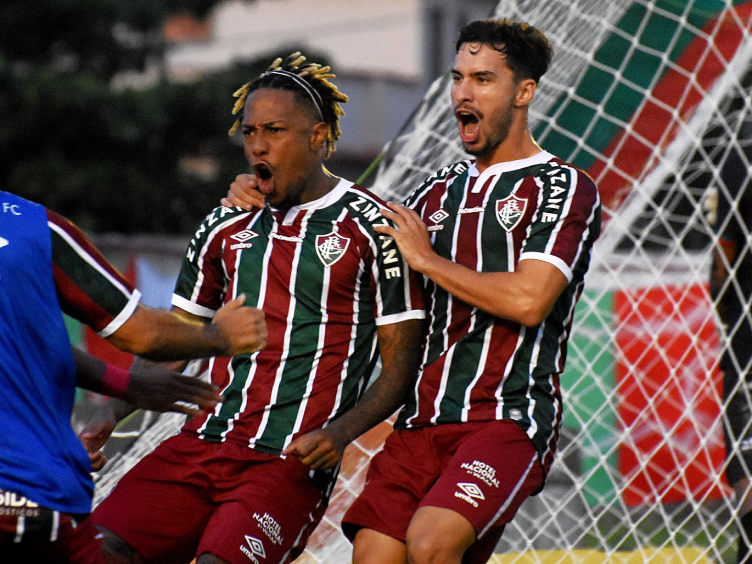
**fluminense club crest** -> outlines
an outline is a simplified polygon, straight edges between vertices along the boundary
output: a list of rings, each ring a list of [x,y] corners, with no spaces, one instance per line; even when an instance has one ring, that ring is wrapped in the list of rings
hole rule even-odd
[[[350,239],[341,236],[333,231],[328,234],[316,236],[316,251],[319,258],[325,267],[329,267],[336,263],[345,253],[350,243]]]
[[[527,200],[516,197],[513,193],[506,198],[496,201],[496,215],[497,219],[501,225],[507,232],[511,232],[519,223],[524,215],[527,204]]]

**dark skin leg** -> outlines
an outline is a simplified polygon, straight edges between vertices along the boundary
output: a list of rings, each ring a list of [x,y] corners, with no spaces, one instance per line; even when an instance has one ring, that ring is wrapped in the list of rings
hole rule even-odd
[[[137,551],[121,538],[107,529],[99,527],[99,531],[103,534],[103,545],[102,550],[105,561],[109,564],[146,564],[146,561],[139,555]]]
[[[205,554],[200,555],[197,560],[197,564],[227,564],[226,561],[212,554],[208,553],[203,553]]]
[[[147,564],[145,560],[141,557],[135,549],[122,539],[107,529],[99,528],[104,537],[103,548],[103,552],[105,560],[108,564]],[[210,553],[205,553],[197,558],[197,564],[227,564],[226,561]]]

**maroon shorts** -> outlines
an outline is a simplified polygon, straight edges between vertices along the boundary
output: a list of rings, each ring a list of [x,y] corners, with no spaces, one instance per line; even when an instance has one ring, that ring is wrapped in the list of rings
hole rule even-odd
[[[343,517],[343,531],[351,541],[360,528],[368,528],[404,542],[410,521],[419,507],[431,506],[449,509],[466,517],[475,529],[478,539],[467,554],[478,554],[477,562],[486,562],[502,533],[505,525],[511,520],[524,500],[539,489],[543,482],[543,470],[532,442],[515,422],[501,421],[441,425],[395,431],[387,438],[383,450],[372,459],[367,475],[365,489]]]
[[[183,432],[165,441],[124,476],[110,494],[93,512],[95,525],[108,529],[128,543],[149,563],[185,563],[204,553],[210,553],[232,564],[247,564],[251,562],[290,562],[302,552],[309,536],[325,512],[327,499],[311,477],[311,472],[294,457],[282,458],[258,452],[241,445],[209,443]]]
[[[12,501],[9,505],[4,505],[2,499],[9,496],[0,496],[0,561],[5,562],[33,563],[35,562],[77,564],[103,564],[104,560],[101,551],[101,537],[93,526],[91,518],[87,515],[75,515],[64,513],[40,506],[21,497],[10,494]]]

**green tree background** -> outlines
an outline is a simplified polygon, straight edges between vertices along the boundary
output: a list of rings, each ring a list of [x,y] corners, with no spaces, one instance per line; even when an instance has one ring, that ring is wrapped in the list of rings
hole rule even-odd
[[[240,145],[226,136],[232,121],[233,92],[246,81],[259,75],[279,53],[241,63],[188,84],[168,82],[164,77],[149,89],[112,89],[111,82],[118,73],[143,70],[148,62],[162,62],[165,50],[162,26],[171,13],[187,13],[203,18],[220,0],[6,0],[0,8],[0,188],[40,203],[68,217],[84,229],[95,232],[182,234],[192,232],[225,192],[235,175],[248,168]],[[185,162],[211,162],[211,174],[200,173]]]

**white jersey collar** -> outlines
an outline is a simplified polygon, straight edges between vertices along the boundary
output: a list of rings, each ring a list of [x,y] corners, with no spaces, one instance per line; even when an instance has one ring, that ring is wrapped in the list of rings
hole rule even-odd
[[[546,151],[542,151],[532,156],[517,160],[500,162],[492,165],[486,169],[481,173],[478,172],[476,161],[471,161],[469,172],[469,177],[479,176],[473,188],[473,192],[479,192],[489,177],[501,175],[503,173],[523,169],[534,165],[546,163],[555,157]]]
[[[339,177],[339,181],[332,190],[320,198],[307,203],[292,207],[285,215],[282,224],[291,224],[301,211],[312,211],[325,208],[340,200],[343,196],[355,183]],[[272,210],[279,211],[274,208],[270,206]]]

